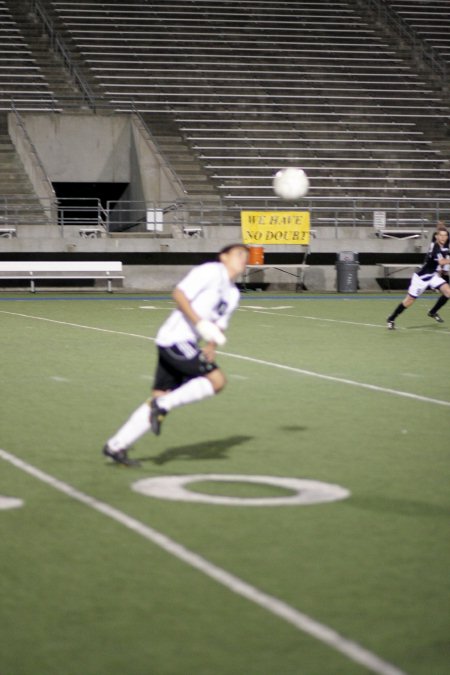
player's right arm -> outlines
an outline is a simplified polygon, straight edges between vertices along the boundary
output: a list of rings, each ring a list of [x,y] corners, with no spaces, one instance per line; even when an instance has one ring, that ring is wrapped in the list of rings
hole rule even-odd
[[[195,326],[201,319],[201,318],[194,310],[189,300],[185,294],[180,288],[176,287],[172,293],[172,297],[176,303],[177,307],[191,324]]]
[[[222,331],[212,322],[201,318],[193,308],[191,303],[183,291],[178,286],[173,290],[172,296],[177,305],[177,308],[194,327],[199,336],[208,343],[214,343],[218,345],[223,345],[227,341]]]

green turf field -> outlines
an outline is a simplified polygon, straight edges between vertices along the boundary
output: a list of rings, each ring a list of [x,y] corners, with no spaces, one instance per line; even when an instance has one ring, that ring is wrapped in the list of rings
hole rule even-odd
[[[364,673],[434,675],[449,674],[449,563],[450,311],[444,307],[442,326],[425,316],[436,296],[426,295],[397,320],[397,331],[387,332],[384,320],[400,299],[396,294],[346,296],[244,294],[218,359],[229,380],[221,396],[170,413],[160,437],[146,436],[135,446],[133,456],[141,460],[141,469],[112,466],[100,454],[103,443],[149,394],[155,363],[154,334],[173,305],[167,297],[4,295],[0,297],[0,352],[2,391],[0,437],[0,496],[24,500],[21,508],[0,510],[0,675],[359,675]],[[341,486],[351,493],[348,498],[326,503],[274,505],[270,501],[296,494],[282,487],[232,480],[239,475],[294,478]],[[245,499],[245,504],[191,503],[145,496],[132,490],[132,483],[151,477],[205,475],[184,488],[194,494]],[[258,497],[270,500],[266,506],[247,505]],[[210,473],[231,476],[223,483],[208,477]]]

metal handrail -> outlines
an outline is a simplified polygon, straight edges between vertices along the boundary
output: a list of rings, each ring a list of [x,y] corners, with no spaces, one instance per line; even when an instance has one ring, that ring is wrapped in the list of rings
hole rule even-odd
[[[283,203],[266,200],[253,201],[249,206],[226,204],[222,202],[186,198],[176,202],[113,201],[107,203],[107,229],[111,231],[111,224],[120,224],[123,230],[143,225],[148,218],[148,214],[153,215],[153,222],[162,221],[165,229],[196,225],[203,226],[227,226],[240,224],[240,212],[245,209],[278,211],[279,210],[306,210],[310,212],[312,222],[318,227],[324,226],[373,227],[376,213],[385,212],[387,222],[394,227],[410,227],[414,225],[423,229],[433,226],[444,217],[450,222],[450,198],[435,200],[415,198],[411,199],[388,198],[380,201],[372,198],[358,198],[312,197],[303,199],[301,205],[290,206],[289,203]],[[114,210],[119,208],[118,218],[114,219]],[[137,213],[145,214],[139,218],[135,217]],[[127,219],[127,214],[132,216]]]
[[[21,132],[22,140],[19,140],[19,135],[16,131],[18,147],[23,144],[27,147],[24,151],[31,159],[34,170],[36,174],[37,185],[34,185],[36,192],[36,196],[45,212],[49,225],[56,219],[56,195],[53,186],[34,144],[29,134],[25,124],[12,99],[11,105],[11,109],[15,117],[16,123]],[[33,177],[30,181],[34,184]],[[42,185],[42,189],[38,186]]]
[[[42,181],[46,183],[52,195],[56,200],[56,195],[54,191],[53,185],[47,173],[38,153],[34,144],[27,130],[22,117],[21,116],[15,105],[14,100],[11,100],[11,109],[15,115],[17,122],[20,127],[27,142],[36,164],[37,164],[42,175]]]
[[[415,55],[418,54],[424,61],[428,62],[433,71],[441,80],[443,85],[447,84],[448,69],[447,65],[435,48],[422,39],[417,31],[413,28],[394,10],[382,0],[367,0],[366,4],[370,5],[378,17],[382,19],[385,23],[393,25],[398,34],[409,43],[412,48]]]
[[[39,0],[32,0],[31,10],[42,23],[49,37],[51,48],[62,56],[64,63],[69,73],[76,83],[83,95],[83,99],[95,113],[97,106],[95,96],[92,90],[79,70],[73,62],[71,55],[64,43],[61,37],[55,29],[51,20]]]
[[[55,216],[54,225],[61,225],[61,234],[66,225],[69,232],[75,226],[91,225],[106,233],[134,231],[160,231],[171,237],[177,232],[183,234],[183,227],[227,227],[240,225],[240,213],[248,207],[252,210],[293,211],[303,210],[310,212],[312,226],[319,231],[323,227],[333,227],[338,238],[338,228],[351,228],[355,231],[360,228],[374,227],[375,215],[384,212],[389,227],[406,228],[416,227],[424,232],[433,229],[439,220],[450,222],[450,198],[432,199],[410,198],[388,198],[380,200],[369,197],[344,198],[330,197],[309,197],[294,206],[278,201],[256,200],[249,206],[231,205],[215,200],[198,200],[191,198],[171,202],[153,201],[109,201],[104,206],[98,198],[58,199],[58,220]],[[14,212],[14,223],[27,222],[26,214],[33,199],[23,195],[0,196],[0,221]]]
[[[131,109],[133,113],[137,118],[156,149],[160,157],[161,157],[163,166],[168,169],[174,182],[176,183],[183,194],[186,194],[186,189],[180,177],[173,167],[170,161],[161,148],[158,141],[153,134],[147,124],[145,119],[140,111],[136,108],[134,100],[131,104]]]

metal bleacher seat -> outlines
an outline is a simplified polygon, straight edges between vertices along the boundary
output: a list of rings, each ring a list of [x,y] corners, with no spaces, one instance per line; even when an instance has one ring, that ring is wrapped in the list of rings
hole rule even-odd
[[[0,111],[7,111],[11,109],[11,100],[18,110],[55,110],[55,98],[46,81],[35,62],[28,46],[22,36],[4,0],[0,0]]]
[[[450,5],[447,0],[433,0],[433,2],[415,2],[412,0],[385,0],[387,5],[412,29],[417,37],[427,43],[446,64],[450,68],[450,37],[449,33],[450,19]]]
[[[342,195],[366,193],[393,196],[427,195],[431,197],[450,196],[449,166],[425,138],[422,127],[448,121],[450,113],[440,98],[355,10],[354,3],[343,0],[336,2],[265,2],[263,7],[247,0],[226,3],[216,0],[200,3],[189,0],[120,3],[84,2],[80,5],[64,0],[52,0],[51,4],[60,28],[79,52],[103,95],[118,112],[138,110],[152,120],[166,116],[175,126],[223,198],[244,200],[254,195],[272,199],[271,176],[280,165],[301,164],[311,176],[311,193]]]

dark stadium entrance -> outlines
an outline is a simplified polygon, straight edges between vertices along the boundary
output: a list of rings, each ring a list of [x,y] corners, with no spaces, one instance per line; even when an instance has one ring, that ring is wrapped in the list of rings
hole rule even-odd
[[[123,195],[129,184],[125,183],[93,182],[88,183],[74,182],[54,182],[53,187],[56,194],[58,206],[58,224],[63,227],[69,226],[88,227],[107,227],[107,215],[108,202],[117,202]]]

